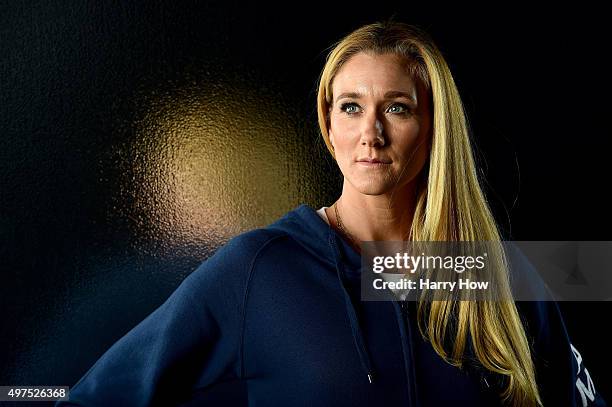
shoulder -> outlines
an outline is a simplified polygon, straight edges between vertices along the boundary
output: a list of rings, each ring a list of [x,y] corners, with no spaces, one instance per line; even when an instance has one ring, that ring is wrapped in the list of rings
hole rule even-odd
[[[183,285],[191,285],[193,291],[200,294],[207,293],[213,297],[234,292],[236,296],[246,288],[248,276],[254,264],[267,248],[273,245],[278,241],[288,238],[289,235],[281,231],[264,228],[258,228],[234,236],[216,250],[210,257],[206,259],[183,281]]]
[[[528,334],[532,339],[535,345],[540,344],[545,345],[554,337],[567,337],[567,333],[561,313],[552,293],[534,265],[518,245],[513,242],[505,242],[506,252],[509,264],[510,282],[517,309]]]

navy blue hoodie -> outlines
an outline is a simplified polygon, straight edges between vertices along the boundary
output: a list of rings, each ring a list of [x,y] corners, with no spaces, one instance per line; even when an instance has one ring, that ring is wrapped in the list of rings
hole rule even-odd
[[[499,378],[471,363],[462,370],[444,362],[421,336],[415,322],[416,302],[380,301],[360,301],[360,255],[308,205],[302,204],[268,226],[243,233],[231,239],[189,275],[163,304],[112,346],[70,390],[70,402],[58,402],[56,406],[125,406],[216,405],[209,396],[221,388],[240,395],[248,406],[499,406]],[[516,302],[533,347],[538,382],[545,406],[604,406],[604,402],[598,394],[579,354],[571,344],[558,308],[554,302]]]

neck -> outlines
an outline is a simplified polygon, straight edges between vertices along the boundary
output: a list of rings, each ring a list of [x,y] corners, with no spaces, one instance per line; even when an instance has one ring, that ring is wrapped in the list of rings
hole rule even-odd
[[[363,194],[351,187],[347,186],[347,182],[345,181],[342,194],[336,203],[340,218],[345,230],[354,238],[353,246],[359,245],[361,241],[396,241],[407,240],[412,223],[416,202],[415,189],[417,185],[413,182],[400,189],[396,190],[393,194],[369,195]],[[333,213],[337,230],[338,228],[338,219],[335,219],[335,211],[329,211]]]

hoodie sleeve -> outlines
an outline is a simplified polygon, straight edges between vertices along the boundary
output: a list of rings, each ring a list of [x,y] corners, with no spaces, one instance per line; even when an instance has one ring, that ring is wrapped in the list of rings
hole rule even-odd
[[[240,320],[246,272],[252,258],[251,254],[256,245],[254,239],[235,238],[221,248],[186,278],[164,303],[113,345],[101,357],[69,391],[69,401],[56,403],[56,407],[71,406],[171,406],[190,398],[193,391],[207,387],[221,381],[236,379],[240,374],[239,358]]]
[[[527,325],[533,351],[536,370],[536,378],[538,382],[544,406],[573,406],[580,407],[603,406],[607,405],[596,389],[594,381],[585,365],[580,353],[571,342],[558,306],[556,302],[548,301],[546,302],[517,302],[517,307],[523,310],[523,315],[527,317]]]
[[[512,273],[511,277],[520,284],[522,293],[530,292],[530,298],[547,298],[552,300],[546,301],[516,301],[516,305],[525,327],[532,351],[538,384],[544,406],[574,406],[579,407],[606,406],[605,400],[596,391],[595,382],[588,371],[580,354],[576,347],[572,344],[561,313],[558,304],[554,301],[550,291],[534,267],[518,247],[514,245],[509,245]]]

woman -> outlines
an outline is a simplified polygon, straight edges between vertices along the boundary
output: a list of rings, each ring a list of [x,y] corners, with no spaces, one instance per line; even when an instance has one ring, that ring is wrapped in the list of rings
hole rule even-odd
[[[529,303],[441,300],[427,303],[391,301],[360,301],[360,241],[376,240],[453,241],[501,240],[478,183],[462,103],[447,64],[431,39],[418,28],[395,22],[365,25],[339,41],[331,51],[321,75],[318,96],[319,123],[324,140],[344,175],[343,193],[333,205],[315,210],[303,203],[272,224],[234,237],[188,277],[165,303],[111,347],[71,390],[70,401],[77,405],[171,405],[198,401],[212,405],[212,394],[222,386],[229,391],[244,389],[244,404],[271,406],[370,406],[387,405],[420,406],[462,405],[477,406],[509,405],[536,406],[604,405],[570,341],[555,303]]]

